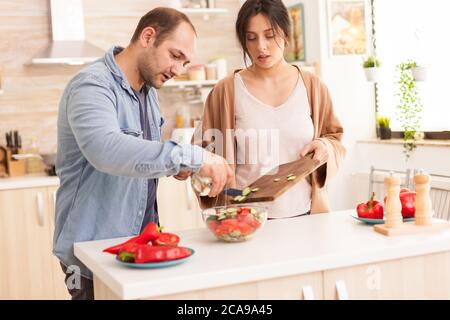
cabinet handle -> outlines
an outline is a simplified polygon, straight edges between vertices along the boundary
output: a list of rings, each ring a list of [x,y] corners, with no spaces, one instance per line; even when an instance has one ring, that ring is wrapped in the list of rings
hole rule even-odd
[[[185,183],[187,190],[187,209],[190,210],[192,209],[191,203],[193,195],[193,191],[190,185],[190,183],[185,182]]]
[[[310,286],[306,286],[302,288],[303,294],[303,299],[306,300],[315,300],[314,295],[313,288]]]
[[[52,230],[53,231],[55,227],[56,211],[56,191],[55,189],[52,193],[53,205],[53,210],[52,212],[53,214],[50,218],[50,223]]]
[[[43,192],[38,192],[37,195],[38,216],[39,225],[42,226],[44,226],[44,196]]]
[[[345,282],[344,280],[339,280],[341,281],[337,281],[335,285],[336,286],[337,298],[339,300],[348,300],[348,294]]]
[[[55,192],[54,190],[52,194],[53,200],[54,209],[55,209],[56,205],[56,191],[57,193],[56,189]]]

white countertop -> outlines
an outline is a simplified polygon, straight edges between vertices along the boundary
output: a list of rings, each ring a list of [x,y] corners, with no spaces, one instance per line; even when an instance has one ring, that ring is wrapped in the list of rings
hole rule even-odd
[[[292,275],[301,274],[369,263],[446,251],[450,251],[450,230],[437,233],[391,237],[387,237],[374,232],[372,226],[363,224],[349,216],[354,211],[341,211],[327,214],[321,214],[289,219],[268,221],[262,230],[250,241],[239,243],[226,243],[217,241],[209,231],[205,229],[183,231],[178,233],[181,237],[180,245],[193,248],[196,252],[190,259],[181,265],[160,269],[130,269],[119,264],[113,255],[101,252],[105,248],[121,242],[124,238],[78,243],[74,245],[76,256],[103,282],[122,299],[133,299],[159,296]]]
[[[59,178],[55,176],[47,176],[41,175],[43,176],[27,176],[7,178],[0,178],[0,190],[16,189],[29,188],[38,187],[55,186],[59,186]]]

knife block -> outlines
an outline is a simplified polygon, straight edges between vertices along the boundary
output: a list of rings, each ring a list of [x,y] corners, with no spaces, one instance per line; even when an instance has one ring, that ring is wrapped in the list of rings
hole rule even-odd
[[[2,177],[6,177],[7,175],[7,164],[6,160],[7,156],[6,148],[0,146],[0,178]]]
[[[6,147],[0,147],[0,171],[1,173],[3,167],[10,178],[11,177],[24,176],[26,172],[26,168],[25,161],[24,159],[20,160],[16,160],[12,158],[13,153],[11,149]],[[18,149],[18,154],[22,153],[22,149]]]

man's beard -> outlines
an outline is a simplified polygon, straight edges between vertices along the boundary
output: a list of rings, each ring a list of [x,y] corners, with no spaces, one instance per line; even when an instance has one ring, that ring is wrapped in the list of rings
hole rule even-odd
[[[150,69],[146,68],[142,68],[139,72],[140,72],[141,77],[144,81],[145,86],[146,85],[149,85],[157,89],[159,89],[162,85],[162,84],[157,82],[157,78],[158,74],[157,73],[153,73]]]
[[[141,59],[138,64],[138,70],[142,79],[144,80],[144,85],[149,85],[157,89],[159,89],[162,85],[163,84],[157,82],[157,79],[160,73],[156,71],[157,68],[150,62],[147,60],[143,60]]]

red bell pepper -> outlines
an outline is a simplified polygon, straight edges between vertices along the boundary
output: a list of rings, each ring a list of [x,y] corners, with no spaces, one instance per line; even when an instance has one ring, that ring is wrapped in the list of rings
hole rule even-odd
[[[121,249],[119,250],[118,255],[119,259],[124,262],[134,262],[135,256],[135,254],[137,250],[140,246],[146,246],[146,244],[130,243],[123,245]]]
[[[144,247],[139,247],[136,252],[135,259],[135,263],[158,262],[181,259],[189,256],[192,252],[188,249],[183,247],[151,246]]]
[[[156,223],[150,222],[144,229],[141,234],[132,238],[125,242],[108,248],[103,250],[103,252],[111,253],[112,254],[117,255],[122,247],[125,245],[130,244],[136,243],[137,244],[146,244],[157,239],[160,235],[160,229]]]
[[[181,259],[189,256],[192,253],[189,249],[182,247],[157,246],[137,244],[129,244],[121,249],[119,253],[119,258],[121,261],[128,262],[140,263],[159,262]]]
[[[400,193],[400,199],[402,206],[402,216],[405,218],[411,218],[415,216],[415,208],[416,192],[412,191],[406,191]]]
[[[159,237],[156,239],[152,241],[152,244],[156,246],[170,246],[174,247],[178,246],[179,242],[180,242],[180,238],[178,235],[171,233],[160,233]]]
[[[373,192],[371,197],[369,201],[366,203],[362,203],[357,206],[357,211],[358,217],[364,218],[375,219],[383,219],[384,214],[382,205],[379,201],[375,200],[375,193]]]

